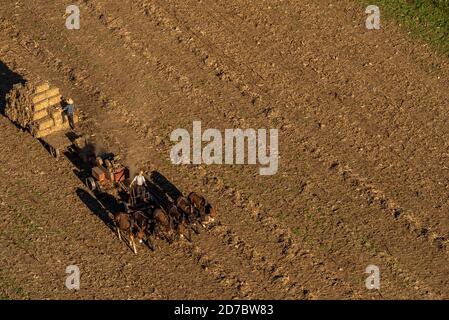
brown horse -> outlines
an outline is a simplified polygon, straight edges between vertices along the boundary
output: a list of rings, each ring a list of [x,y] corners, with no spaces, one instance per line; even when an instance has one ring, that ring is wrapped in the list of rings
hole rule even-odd
[[[165,238],[170,243],[174,242],[173,241],[173,223],[172,219],[164,210],[160,208],[156,208],[153,212],[153,218],[155,223],[154,232],[156,236]]]
[[[214,221],[217,214],[216,211],[208,201],[202,196],[194,192],[192,192],[188,195],[188,199],[193,206],[199,210],[200,219],[203,224],[207,224],[212,222]]]
[[[154,247],[150,238],[151,238],[151,221],[150,219],[144,212],[140,211],[136,211],[132,213],[133,224],[133,228],[136,232],[136,238],[138,239],[139,243],[142,243],[144,238],[146,239],[147,244],[150,249],[154,250]]]
[[[188,200],[189,200],[191,204],[198,208],[204,208],[206,204],[206,199],[202,196],[194,192],[191,192],[188,196]]]
[[[190,232],[187,227],[187,223],[185,215],[179,210],[177,206],[173,205],[172,205],[169,210],[168,212],[173,222],[173,227],[179,237],[187,239],[190,243],[191,239],[191,236]]]
[[[184,215],[186,222],[195,233],[198,234],[200,233],[197,227],[197,222],[201,224],[201,219],[200,217],[199,210],[194,207],[187,198],[181,196],[177,199],[176,206],[180,212]]]
[[[209,221],[210,222],[214,222],[217,215],[217,213],[214,207],[212,207],[210,203],[206,203],[205,210],[205,214]]]
[[[180,212],[184,214],[189,223],[194,223],[195,219],[195,211],[190,201],[186,198],[182,196],[181,196],[177,199],[176,206]]]
[[[122,240],[121,233],[121,231],[129,233],[128,234],[130,243],[129,244],[132,248],[135,254],[137,254],[136,246],[134,240],[134,236],[132,230],[134,223],[133,219],[132,218],[128,213],[122,212],[117,212],[113,214],[113,221],[117,231],[119,239]]]

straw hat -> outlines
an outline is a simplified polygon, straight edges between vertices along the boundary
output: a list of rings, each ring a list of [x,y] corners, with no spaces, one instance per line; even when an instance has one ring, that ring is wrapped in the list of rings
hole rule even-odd
[[[68,104],[73,104],[74,102],[72,98],[68,98],[67,101]]]

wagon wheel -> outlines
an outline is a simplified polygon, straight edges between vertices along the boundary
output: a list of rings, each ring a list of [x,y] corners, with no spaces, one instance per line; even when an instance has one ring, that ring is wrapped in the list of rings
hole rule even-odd
[[[92,177],[88,177],[86,180],[86,185],[90,191],[93,191],[97,189],[97,185],[95,181]]]
[[[60,153],[59,149],[55,148],[51,146],[50,147],[50,154],[56,159],[58,159],[60,155]]]
[[[102,185],[101,186],[100,182],[97,181],[95,182],[96,188],[99,192],[104,193],[104,189]]]

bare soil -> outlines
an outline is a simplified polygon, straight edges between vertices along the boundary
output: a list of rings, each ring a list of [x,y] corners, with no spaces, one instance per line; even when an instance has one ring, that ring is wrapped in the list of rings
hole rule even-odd
[[[195,190],[204,194],[218,208],[219,224],[188,242],[166,243],[160,240],[156,252],[140,247],[136,256],[102,220],[104,209],[86,190],[69,159],[54,160],[37,140],[0,115],[0,247],[0,298],[19,299],[365,299],[449,299],[449,61],[400,31],[392,22],[383,21],[381,30],[366,30],[364,8],[350,1],[264,1],[78,0],[82,15],[80,31],[65,29],[65,4],[54,0],[0,1],[0,110],[6,93],[14,83],[37,77],[49,81],[74,99],[83,117],[81,128],[103,142],[102,148],[122,155],[131,168],[144,167],[147,172],[157,171],[184,193]],[[170,132],[178,127],[190,130],[194,120],[201,120],[204,128],[279,128],[280,168],[274,176],[259,176],[258,166],[176,166],[170,163]],[[77,264],[81,271],[81,290],[69,291],[65,286],[65,266]],[[381,270],[381,290],[366,290],[364,269],[372,263]]]

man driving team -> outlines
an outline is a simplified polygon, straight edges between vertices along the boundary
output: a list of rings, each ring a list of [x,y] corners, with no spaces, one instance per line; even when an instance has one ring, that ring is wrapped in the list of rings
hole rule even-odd
[[[147,187],[147,183],[145,178],[143,174],[144,173],[143,170],[140,170],[139,174],[135,176],[135,177],[131,183],[131,187],[136,187],[136,193],[137,197],[141,197],[143,200],[145,197],[145,188]]]

